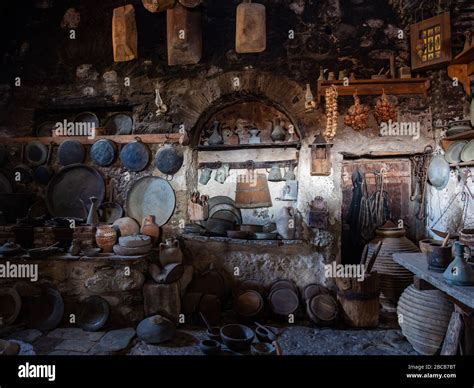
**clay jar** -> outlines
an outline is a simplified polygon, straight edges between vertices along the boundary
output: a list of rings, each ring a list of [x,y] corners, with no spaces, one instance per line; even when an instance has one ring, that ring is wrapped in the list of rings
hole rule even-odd
[[[150,237],[152,241],[152,245],[156,244],[159,238],[160,234],[160,230],[159,226],[155,224],[154,220],[154,216],[150,215],[147,216],[142,219],[142,225],[140,231],[141,234],[146,235]]]
[[[113,247],[117,239],[117,234],[115,230],[111,226],[107,225],[101,225],[97,227],[95,238],[97,246],[102,249],[103,253],[110,253],[113,251]]]
[[[179,241],[172,238],[168,238],[165,243],[161,243],[159,247],[159,258],[162,268],[168,264],[178,263],[182,263],[182,252],[179,246]]]
[[[294,239],[295,233],[295,215],[293,207],[282,207],[278,213],[276,222],[277,230],[280,235],[283,239]]]

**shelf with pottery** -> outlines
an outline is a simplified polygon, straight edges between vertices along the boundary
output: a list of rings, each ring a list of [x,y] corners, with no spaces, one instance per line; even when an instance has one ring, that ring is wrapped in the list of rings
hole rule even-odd
[[[450,167],[454,168],[461,167],[474,167],[474,161],[467,161],[469,162],[452,163],[451,162]]]
[[[472,130],[466,132],[451,136],[442,138],[441,140],[441,144],[444,150],[446,151],[451,143],[461,140],[468,140],[466,141],[474,140],[474,130]]]
[[[74,140],[86,145],[90,145],[101,139],[105,139],[110,140],[118,144],[127,144],[135,141],[137,137],[145,144],[159,144],[167,142],[168,143],[178,143],[182,135],[178,133],[174,133],[170,134],[146,134],[124,135],[113,135],[95,136],[93,139],[86,136],[65,136],[43,137],[35,137],[31,136],[25,137],[0,137],[0,144],[26,144],[34,141],[38,141],[48,146],[52,142],[55,144],[60,144],[69,140]]]
[[[470,77],[474,72],[474,40],[470,47],[465,48],[461,53],[455,56],[448,66],[447,73],[448,71],[448,76],[452,79],[456,78],[463,86],[464,90],[467,95],[471,95],[471,84]]]
[[[226,237],[210,236],[203,236],[187,234],[183,234],[182,237],[186,240],[198,241],[203,242],[218,242],[231,244],[238,245],[251,245],[270,246],[293,245],[304,244],[304,240],[276,240],[278,239],[270,240],[241,239],[235,239]]]
[[[228,150],[249,149],[272,148],[297,148],[297,149],[301,148],[301,141],[291,141],[293,142],[269,143],[245,144],[230,144],[208,145],[200,145],[196,147],[197,150],[204,151],[221,151]]]
[[[405,79],[362,79],[350,80],[346,86],[344,80],[317,80],[317,93],[318,103],[320,102],[321,98],[325,96],[326,89],[330,88],[333,84],[336,87],[337,91],[340,96],[351,96],[355,94],[360,95],[381,95],[383,91],[387,94],[396,95],[408,95],[421,94],[425,98],[427,98],[427,92],[430,87],[430,78],[409,78]]]

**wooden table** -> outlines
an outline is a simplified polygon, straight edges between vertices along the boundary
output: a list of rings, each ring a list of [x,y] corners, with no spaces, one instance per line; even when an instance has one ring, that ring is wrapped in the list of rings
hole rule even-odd
[[[415,275],[415,287],[422,289],[437,289],[445,293],[448,297],[455,305],[455,310],[452,314],[441,353],[443,355],[456,355],[460,346],[460,342],[464,339],[464,352],[468,354],[473,354],[474,346],[474,337],[473,332],[474,321],[473,317],[474,307],[474,286],[456,286],[449,283],[443,278],[443,273],[435,272],[428,269],[425,253],[397,253],[393,255],[393,260],[411,272]]]

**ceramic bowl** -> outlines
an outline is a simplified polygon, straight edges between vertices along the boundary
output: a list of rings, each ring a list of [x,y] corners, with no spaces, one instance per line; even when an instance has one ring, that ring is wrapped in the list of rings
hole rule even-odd
[[[211,339],[207,339],[200,342],[199,347],[204,354],[209,355],[215,355],[219,353],[221,349],[221,344],[217,341]]]

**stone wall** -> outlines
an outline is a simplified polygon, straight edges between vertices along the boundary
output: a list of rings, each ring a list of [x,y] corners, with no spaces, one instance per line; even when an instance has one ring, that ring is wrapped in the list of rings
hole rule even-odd
[[[433,122],[462,116],[465,98],[461,90],[451,87],[444,70],[428,72],[432,79],[429,100],[425,103],[418,95],[397,98],[402,117],[421,121],[422,132],[419,139],[404,137],[381,137],[372,115],[369,130],[357,132],[343,125],[343,115],[352,102],[350,97],[340,97],[340,120],[332,154],[332,171],[329,177],[310,177],[310,145],[314,136],[325,125],[323,107],[308,115],[304,110],[304,87],[309,82],[315,94],[315,81],[321,69],[354,72],[357,78],[368,78],[383,67],[387,68],[390,54],[395,52],[397,66],[409,64],[408,23],[413,22],[413,15],[420,2],[414,0],[408,5],[397,1],[335,0],[261,0],[267,7],[268,49],[262,54],[239,55],[234,50],[235,7],[240,1],[208,0],[203,8],[203,57],[199,65],[171,67],[166,65],[165,14],[152,15],[144,9],[138,0],[131,1],[136,9],[139,38],[139,59],[128,63],[112,63],[110,22],[113,7],[120,5],[112,0],[50,3],[51,7],[44,9],[31,7],[21,12],[6,7],[9,22],[14,26],[6,37],[10,39],[2,56],[6,71],[1,71],[0,132],[9,135],[29,135],[41,121],[71,118],[80,111],[97,111],[102,121],[113,112],[126,110],[133,113],[135,134],[176,132],[182,124],[192,138],[198,134],[206,120],[225,103],[253,98],[278,106],[294,122],[302,136],[297,173],[300,191],[295,205],[305,219],[309,201],[319,194],[329,202],[330,230],[335,243],[322,253],[314,252],[312,246],[286,248],[282,256],[271,258],[272,251],[240,247],[229,250],[227,267],[240,263],[249,270],[249,277],[259,277],[260,268],[275,268],[282,262],[301,260],[290,272],[284,264],[268,272],[274,276],[289,276],[304,283],[312,279],[321,280],[321,263],[340,259],[341,209],[341,169],[344,151],[362,155],[368,151],[399,152],[420,152],[437,137]],[[184,166],[170,181],[177,195],[177,205],[174,215],[164,229],[164,237],[176,234],[187,220],[186,205],[190,194],[195,188],[208,195],[233,195],[234,187],[230,180],[225,186],[213,182],[204,187],[197,185],[197,162],[206,156],[186,148]],[[442,2],[441,7],[452,11],[454,52],[460,51],[466,18],[473,21],[473,11],[460,4]],[[116,178],[119,183],[117,202],[124,203],[127,190],[136,179],[149,174],[160,175],[152,166],[126,181],[118,161],[112,167],[100,170],[103,175]],[[81,18],[75,41],[69,38],[69,29],[60,27],[63,16],[69,7],[75,7]],[[257,211],[243,211],[245,222],[262,222],[274,219],[280,203],[274,202],[274,208]],[[166,115],[155,117],[154,90],[158,86],[169,110]],[[219,249],[211,245],[199,252],[199,262],[218,255]],[[238,155],[244,160],[266,156],[249,150]],[[374,107],[374,97],[363,97],[362,102]],[[211,158],[220,159],[230,157],[227,153],[214,153]],[[270,184],[271,193],[276,196],[280,188],[278,184]],[[231,81],[238,76],[242,85],[236,90]],[[21,86],[13,87],[13,79],[21,76]],[[430,205],[430,219],[437,213]],[[312,241],[316,236],[308,235],[305,240]],[[429,204],[435,198],[430,190]],[[406,32],[399,40],[400,29]],[[154,155],[157,145],[151,148]]]

